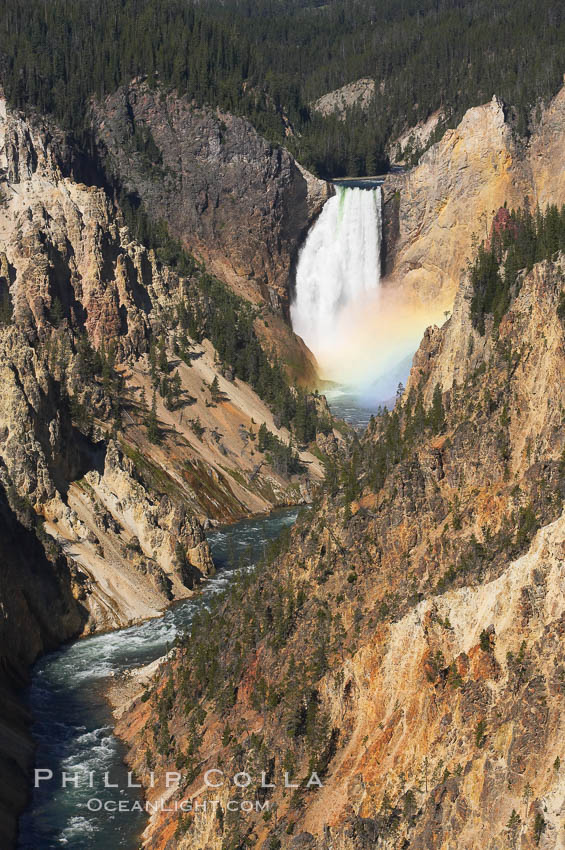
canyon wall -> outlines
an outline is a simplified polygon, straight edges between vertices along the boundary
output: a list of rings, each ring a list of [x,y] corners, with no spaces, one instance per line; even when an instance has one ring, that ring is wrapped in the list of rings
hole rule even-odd
[[[489,850],[562,847],[565,782],[562,759],[565,532],[564,499],[565,322],[562,311],[564,258],[560,256],[522,275],[499,327],[490,318],[482,335],[471,321],[469,281],[463,279],[452,316],[442,328],[429,329],[417,354],[405,397],[393,413],[374,421],[344,468],[344,487],[329,472],[328,493],[293,530],[283,552],[212,612],[214,630],[205,621],[186,638],[120,723],[118,729],[130,747],[130,763],[145,782],[149,800],[166,800],[169,812],[155,811],[144,836],[149,850],[238,846],[356,850],[368,847]],[[204,771],[221,767],[226,781],[218,790],[205,787]],[[237,802],[256,799],[270,804],[271,812],[240,809]],[[200,804],[182,818],[170,812],[179,799]],[[231,779],[239,770],[251,775],[249,786],[239,791]],[[177,767],[182,778],[166,789],[164,773]],[[313,769],[322,778],[322,787],[305,787]],[[284,789],[285,771],[295,778],[298,788]],[[215,658],[220,668],[202,665],[204,658]],[[149,786],[149,769],[156,770],[157,785]]]
[[[13,840],[16,810],[23,805],[31,747],[14,695],[36,655],[68,637],[121,626],[158,613],[213,571],[204,526],[290,502],[309,501],[324,472],[319,446],[328,454],[329,493],[293,533],[289,549],[236,605],[228,605],[201,642],[224,665],[221,702],[195,675],[180,649],[170,671],[176,686],[171,703],[166,670],[120,724],[136,771],[147,781],[149,751],[160,773],[179,762],[192,768],[200,746],[204,765],[280,769],[291,763],[302,776],[313,763],[325,780],[316,798],[272,793],[279,815],[248,821],[154,817],[148,832],[148,847],[218,847],[246,836],[255,846],[334,847],[394,846],[398,834],[412,846],[446,849],[453,840],[481,850],[485,831],[502,841],[513,809],[520,813],[523,848],[533,846],[535,825],[544,823],[540,843],[554,836],[563,801],[557,742],[563,672],[553,661],[562,650],[561,601],[563,460],[563,324],[557,313],[564,261],[537,265],[526,277],[499,327],[481,335],[470,322],[470,285],[460,270],[500,204],[561,202],[565,97],[562,92],[545,111],[537,132],[527,145],[514,137],[498,100],[468,112],[460,126],[427,152],[417,168],[384,181],[387,285],[452,316],[442,329],[429,329],[416,356],[405,403],[390,422],[373,423],[353,455],[337,463],[339,435],[331,430],[313,447],[299,445],[300,471],[289,475],[257,437],[261,422],[287,448],[292,435],[259,395],[228,368],[207,336],[187,333],[190,318],[219,308],[202,287],[202,269],[176,272],[135,239],[115,201],[101,188],[77,183],[75,154],[57,128],[44,119],[16,114],[0,99],[0,515],[5,568],[2,577],[0,775],[18,777],[2,784],[0,827],[5,845]],[[93,108],[100,155],[117,196],[120,189],[249,301],[251,325],[267,350],[275,343],[290,374],[314,376],[314,363],[285,323],[295,250],[332,189],[300,169],[286,152],[263,141],[243,119],[217,114],[137,82]],[[197,735],[188,721],[193,693],[206,714]],[[202,795],[201,776],[170,793]],[[145,725],[151,715],[159,717],[161,735]],[[325,418],[328,412],[320,398],[311,401]]]
[[[93,105],[93,119],[101,156],[107,169],[126,191],[137,194],[154,220],[165,220],[172,234],[205,262],[212,272],[230,284],[237,292],[255,301],[261,299],[288,317],[289,275],[298,247],[308,228],[332,190],[329,184],[315,178],[300,167],[286,150],[263,139],[246,119],[206,108],[198,108],[186,98],[149,87],[146,83],[138,81],[120,89],[102,103]]]
[[[0,215],[0,290],[3,312],[0,333],[0,362],[4,388],[0,419],[0,450],[7,483],[45,519],[45,527],[88,568],[94,564],[103,572],[115,561],[117,578],[133,566],[130,581],[146,594],[146,605],[95,602],[98,609],[113,611],[94,618],[94,627],[111,627],[157,612],[168,599],[186,593],[185,578],[176,564],[175,546],[182,544],[191,566],[204,574],[212,569],[200,525],[203,519],[225,520],[304,497],[311,475],[293,483],[275,471],[247,433],[263,422],[288,444],[289,430],[277,424],[265,401],[223,366],[209,340],[189,341],[190,356],[180,357],[175,329],[177,308],[203,297],[189,276],[178,276],[133,238],[104,190],[77,183],[70,175],[64,138],[43,119],[24,118],[0,103],[0,166],[3,176]],[[155,414],[164,438],[157,444],[147,440],[144,427],[153,390],[151,340],[159,337],[166,372],[178,381],[179,404],[167,407],[165,396],[155,398]],[[105,377],[92,380],[92,360],[97,351],[112,358]],[[320,463],[306,452],[314,479],[321,476]],[[112,429],[116,401],[123,409]],[[72,423],[78,418],[87,422],[82,432]],[[121,594],[113,583],[113,590],[123,603],[128,594]],[[216,399],[208,388],[217,380]]]
[[[14,846],[18,813],[24,808],[28,798],[29,776],[33,761],[34,748],[28,731],[31,719],[22,704],[20,692],[27,683],[27,669],[39,653],[56,648],[61,642],[79,632],[84,622],[84,613],[76,598],[78,579],[76,571],[63,553],[47,552],[36,536],[34,512],[22,501],[13,509],[2,485],[0,485],[0,596],[1,603],[0,636],[0,844],[4,849]]]
[[[497,210],[506,203],[509,208],[523,206],[527,198],[531,207],[538,204],[543,208],[549,203],[560,205],[565,202],[563,155],[565,135],[565,90],[562,89],[543,112],[539,125],[529,140],[519,139],[506,119],[504,104],[495,96],[490,103],[468,110],[458,127],[447,131],[441,140],[425,153],[416,167],[406,172],[387,176],[383,185],[385,250],[384,265],[385,283],[428,307],[431,316],[439,317],[443,311],[451,309],[460,277],[473,253],[474,246],[487,238],[491,220]]]
[[[214,569],[204,531],[208,523],[228,521],[281,504],[310,501],[312,485],[322,477],[322,463],[303,446],[297,459],[301,473],[292,473],[256,440],[261,423],[286,447],[292,437],[263,399],[225,364],[205,334],[193,340],[177,318],[198,309],[207,319],[220,309],[203,290],[205,284],[245,317],[252,308],[257,335],[249,337],[249,346],[267,344],[283,320],[235,300],[195,265],[183,274],[176,273],[132,237],[119,208],[103,189],[76,182],[77,153],[49,120],[13,111],[0,97],[0,373],[3,397],[0,407],[0,509],[2,554],[0,652],[3,689],[0,715],[0,844],[12,846],[18,812],[26,802],[26,775],[32,755],[26,715],[17,695],[36,656],[70,637],[121,627],[161,613],[173,600],[185,597]],[[313,364],[306,350],[285,325],[287,368],[303,374]],[[328,416],[321,399],[315,401],[323,415]],[[300,189],[306,181],[294,175]]]

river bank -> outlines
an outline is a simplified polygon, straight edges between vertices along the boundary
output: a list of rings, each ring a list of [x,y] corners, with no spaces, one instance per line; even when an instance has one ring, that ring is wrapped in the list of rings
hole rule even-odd
[[[106,696],[114,717],[117,722],[136,699],[140,697],[158,671],[162,663],[167,659],[168,655],[163,655],[148,664],[138,668],[127,670],[112,679],[107,688]]]
[[[113,712],[122,710],[143,686],[144,676],[151,675],[169,650],[177,633],[187,628],[196,612],[213,596],[225,588],[240,565],[257,562],[267,545],[284,528],[294,523],[300,509],[295,507],[243,521],[212,532],[208,536],[217,574],[203,585],[200,593],[169,608],[162,616],[133,627],[86,638],[63,647],[39,660],[34,668],[27,703],[34,719],[32,734],[37,743],[36,768],[53,772],[53,778],[34,789],[31,802],[20,822],[19,850],[59,850],[64,846],[89,850],[137,850],[146,819],[142,811],[114,812],[89,810],[89,800],[96,799],[113,805],[123,801],[142,803],[141,792],[132,785],[125,762],[126,748],[113,734],[116,718]],[[76,784],[70,781],[63,787],[62,773],[80,777]],[[90,774],[94,778],[91,785],[87,780]],[[110,783],[103,781],[107,773]]]

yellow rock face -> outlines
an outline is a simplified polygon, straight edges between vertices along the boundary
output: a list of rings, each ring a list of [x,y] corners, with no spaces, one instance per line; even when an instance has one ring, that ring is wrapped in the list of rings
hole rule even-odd
[[[526,199],[533,205],[562,204],[565,200],[565,89],[562,89],[544,112],[540,125],[528,143],[516,137],[505,118],[503,105],[495,96],[488,104],[468,110],[458,127],[446,132],[442,140],[428,150],[416,167],[403,174],[389,176],[383,187],[385,205],[386,283],[403,291],[406,297],[425,305],[432,320],[451,308],[461,274],[474,251],[475,245],[488,237],[491,221],[497,210],[506,203],[510,208],[524,205]]]

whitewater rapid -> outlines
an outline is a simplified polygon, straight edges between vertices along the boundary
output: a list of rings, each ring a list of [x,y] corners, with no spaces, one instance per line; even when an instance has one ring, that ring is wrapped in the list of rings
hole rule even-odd
[[[35,768],[53,771],[53,780],[44,782],[34,789],[29,807],[20,820],[19,850],[137,850],[147,821],[141,809],[136,810],[132,805],[141,800],[141,792],[129,784],[125,745],[113,735],[114,719],[105,694],[111,678],[133,668],[143,666],[166,654],[177,636],[187,629],[198,611],[209,606],[212,597],[226,588],[237,571],[260,560],[268,543],[296,520],[299,508],[290,508],[257,517],[211,532],[207,537],[218,574],[205,583],[198,594],[169,608],[163,616],[132,627],[79,640],[42,657],[35,666],[28,699],[34,720],[33,735],[37,745]],[[98,811],[89,805],[91,800],[114,803],[126,802],[125,811]],[[81,777],[77,787],[72,783],[62,785],[62,773]],[[107,772],[111,784],[105,785],[104,777]],[[94,777],[94,785],[89,784],[89,776]]]
[[[366,189],[336,186],[336,194],[326,202],[321,214],[309,233],[299,255],[296,276],[295,295],[291,308],[292,327],[318,358],[323,361],[325,352],[333,347],[338,339],[343,337],[342,321],[348,307],[378,294],[380,278],[381,221],[381,187]]]

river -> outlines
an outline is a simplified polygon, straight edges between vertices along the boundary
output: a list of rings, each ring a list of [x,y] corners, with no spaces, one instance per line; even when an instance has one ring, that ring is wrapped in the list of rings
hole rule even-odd
[[[35,665],[27,698],[34,720],[32,732],[37,744],[36,768],[52,770],[55,780],[41,783],[20,823],[19,850],[58,850],[65,847],[79,850],[137,850],[146,820],[145,814],[132,812],[115,814],[91,812],[87,807],[88,800],[140,800],[139,789],[127,788],[127,769],[124,762],[125,747],[112,733],[113,716],[104,694],[110,678],[128,669],[145,665],[165,654],[177,634],[188,626],[195,612],[229,584],[235,566],[243,555],[253,563],[259,560],[267,543],[277,537],[282,529],[293,524],[299,512],[298,508],[277,511],[270,515],[242,521],[209,534],[208,539],[218,572],[194,598],[173,605],[163,616],[129,628],[79,640],[41,658]],[[85,777],[78,787],[70,784],[62,789],[60,777],[63,771]],[[109,784],[117,784],[119,788],[104,788],[104,775],[107,771]],[[95,774],[94,788],[89,787],[88,775],[91,770]]]

